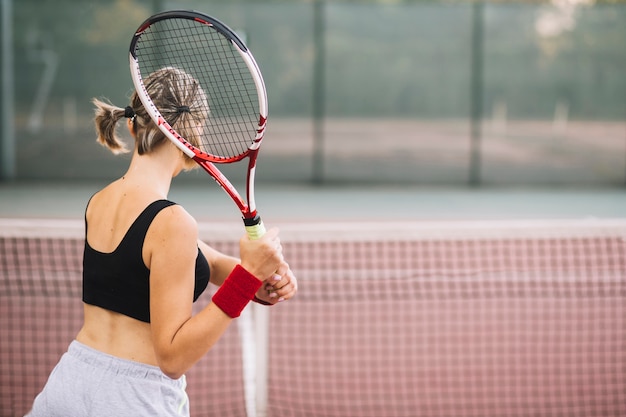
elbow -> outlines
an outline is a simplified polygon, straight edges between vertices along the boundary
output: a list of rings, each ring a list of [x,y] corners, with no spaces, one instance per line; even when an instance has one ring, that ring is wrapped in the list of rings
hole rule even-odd
[[[168,378],[176,380],[182,377],[185,373],[185,371],[176,367],[170,366],[171,367],[160,365],[158,366],[161,370]]]
[[[169,378],[175,380],[177,380],[181,378],[184,374],[185,373],[178,372],[174,372],[166,371],[161,368],[163,373]]]
[[[175,380],[180,378],[184,375],[188,368],[186,367],[174,358],[169,359],[165,358],[159,358],[158,365],[162,373],[166,375],[167,377]]]

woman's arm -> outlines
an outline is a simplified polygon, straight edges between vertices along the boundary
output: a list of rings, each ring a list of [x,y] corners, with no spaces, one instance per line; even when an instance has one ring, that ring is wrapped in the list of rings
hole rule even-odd
[[[225,280],[233,269],[240,261],[239,259],[222,253],[209,246],[204,242],[198,239],[197,244],[200,249],[209,263],[210,271],[210,282],[218,287],[222,285]]]
[[[180,377],[207,352],[216,343],[226,330],[232,319],[213,302],[193,317],[192,312],[195,266],[198,248],[197,225],[191,216],[180,206],[172,206],[165,209],[157,215],[146,237],[146,243],[150,256],[150,295],[151,325],[153,346],[159,365],[164,373],[173,378]],[[273,274],[283,262],[277,230],[271,230],[261,239],[254,241],[242,238],[240,245],[242,260],[241,264],[246,271],[261,281]],[[227,265],[233,265],[233,261],[213,255],[217,260],[217,271],[218,279],[225,280]],[[248,274],[234,279],[251,279]]]
[[[265,281],[263,285],[256,295],[257,301],[261,301],[262,303],[272,305],[277,303],[294,297],[297,291],[297,280],[290,268],[288,264],[284,263],[282,268]],[[224,254],[214,249],[202,241],[198,240],[198,245],[204,255],[208,260],[211,271],[211,275],[210,282],[218,286],[221,286],[232,270],[239,262],[239,259]]]

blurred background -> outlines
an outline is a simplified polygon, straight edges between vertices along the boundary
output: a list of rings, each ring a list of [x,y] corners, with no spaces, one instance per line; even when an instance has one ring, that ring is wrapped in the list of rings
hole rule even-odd
[[[626,177],[626,3],[573,0],[498,2],[366,0],[356,1],[273,1],[57,0],[2,0],[2,96],[1,177],[4,182],[39,180],[110,180],[122,173],[130,159],[117,157],[95,143],[91,97],[106,98],[123,108],[133,89],[128,67],[128,46],[134,30],[148,15],[167,8],[197,9],[224,21],[246,39],[263,72],[269,96],[269,126],[259,162],[257,182],[277,184],[403,184],[435,186],[625,187]],[[225,173],[236,180],[243,179],[243,170],[226,166]],[[207,180],[204,172],[185,174],[191,179]]]
[[[127,52],[133,32],[150,14],[167,9],[197,9],[223,21],[245,38],[264,75],[269,98],[269,124],[258,161],[256,198],[266,224],[279,225],[290,263],[301,285],[296,299],[248,322],[239,320],[224,340],[189,373],[192,416],[313,417],[482,417],[625,416],[626,407],[626,1],[562,0],[525,1],[277,0],[1,0],[0,161],[0,417],[23,416],[80,325],[85,203],[98,187],[123,174],[131,156],[115,156],[96,143],[91,99],[98,96],[124,108],[133,90]],[[243,228],[235,206],[203,171],[177,177],[170,196],[199,220],[201,238],[223,252],[236,254]],[[250,348],[269,368],[268,372],[248,372]],[[233,183],[244,182],[245,169],[238,165],[222,167]],[[268,328],[268,337],[243,337],[254,328]],[[211,301],[206,292],[197,309]],[[256,387],[246,379],[250,374],[258,378]]]

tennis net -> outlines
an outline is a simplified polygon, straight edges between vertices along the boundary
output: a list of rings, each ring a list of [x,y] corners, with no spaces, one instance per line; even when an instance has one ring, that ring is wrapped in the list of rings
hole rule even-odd
[[[268,363],[265,404],[261,410],[246,410],[243,356],[246,340],[234,324],[217,346],[188,373],[192,416],[243,416],[252,414],[274,416],[469,417],[508,416],[626,416],[626,220],[585,220],[573,221],[466,222],[281,225],[285,253],[301,284],[296,299],[268,310],[269,346],[262,359]],[[26,412],[55,364],[81,325],[81,262],[83,239],[81,221],[0,220],[0,330],[0,406],[3,416],[20,416]],[[236,255],[239,228],[202,223],[201,237],[219,250]],[[204,293],[196,309],[208,303],[211,295]]]

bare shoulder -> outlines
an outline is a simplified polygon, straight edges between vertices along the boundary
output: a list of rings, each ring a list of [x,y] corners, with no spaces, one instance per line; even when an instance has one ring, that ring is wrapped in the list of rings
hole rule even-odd
[[[145,243],[155,249],[159,247],[166,246],[170,248],[175,247],[181,249],[189,247],[194,247],[197,245],[198,231],[197,221],[180,205],[172,205],[161,210],[154,219],[147,233]]]

